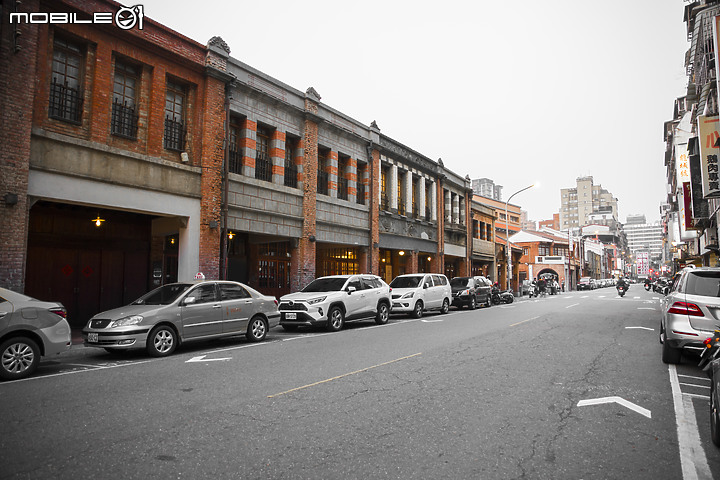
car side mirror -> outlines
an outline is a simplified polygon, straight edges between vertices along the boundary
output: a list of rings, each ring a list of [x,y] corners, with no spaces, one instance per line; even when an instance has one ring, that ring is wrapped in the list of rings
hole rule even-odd
[[[429,288],[429,286],[426,282],[426,284],[423,284],[423,289],[425,289]]]
[[[347,289],[348,295],[349,295],[357,290],[356,287],[352,286],[348,286]]]
[[[191,297],[186,297],[183,301],[183,305],[187,305],[194,304],[196,300],[195,297],[189,296]]]

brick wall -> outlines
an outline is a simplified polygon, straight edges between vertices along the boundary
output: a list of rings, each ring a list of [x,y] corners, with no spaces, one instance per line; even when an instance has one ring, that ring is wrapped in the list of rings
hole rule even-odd
[[[0,252],[0,286],[23,293],[25,284],[25,266],[29,205],[27,200],[30,145],[30,135],[32,126],[33,82],[36,70],[35,58],[37,51],[38,27],[34,25],[18,25],[16,31],[15,26],[9,26],[9,12],[16,2],[8,0],[3,0],[0,34],[0,137],[2,141],[2,148],[0,152],[0,244],[3,248]],[[18,12],[29,12],[38,11],[38,2],[30,0],[18,4]],[[17,204],[9,205],[3,200],[7,193],[17,195]],[[19,33],[16,50],[15,33]]]

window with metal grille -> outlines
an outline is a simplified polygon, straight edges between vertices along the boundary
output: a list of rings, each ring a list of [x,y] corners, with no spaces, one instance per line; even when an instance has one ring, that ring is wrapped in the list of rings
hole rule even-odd
[[[357,163],[356,199],[356,203],[364,205],[365,203],[365,197],[366,191],[365,182],[367,171],[367,163]]]
[[[329,177],[327,170],[328,157],[329,155],[329,150],[318,148],[318,160],[317,183],[317,193],[325,195],[328,195],[328,191]]]
[[[243,153],[240,144],[241,135],[240,134],[241,130],[240,126],[231,120],[230,128],[229,155],[229,170],[231,173],[242,174],[242,161]]]
[[[258,125],[256,135],[256,150],[255,173],[255,178],[261,180],[270,182],[272,179],[272,164],[270,156],[270,141],[272,133],[271,129]]]
[[[136,110],[136,92],[139,75],[139,68],[116,60],[115,69],[111,124],[111,133],[120,136],[132,139],[137,139],[138,117]]]
[[[82,111],[83,99],[81,87],[81,78],[83,62],[83,51],[79,45],[56,36],[53,46],[53,59],[49,101],[49,118],[80,124]]]
[[[297,177],[298,171],[294,159],[298,144],[297,139],[286,136],[285,149],[284,174],[284,185],[293,188],[297,188]]]
[[[406,211],[405,192],[406,192],[404,178],[405,174],[398,173],[398,178],[397,187],[398,197],[397,201],[398,209],[398,213],[401,215],[405,215]]]
[[[426,220],[430,220],[432,213],[431,205],[432,199],[432,184],[426,182],[425,199],[425,216]]]
[[[387,185],[388,169],[386,168],[382,168],[381,173],[381,210],[389,210],[389,194]]]
[[[165,122],[164,135],[164,148],[171,150],[181,151],[185,148],[186,132],[184,121],[184,113],[187,93],[185,87],[168,80],[166,88]]]
[[[339,199],[348,200],[348,179],[346,178],[346,174],[348,167],[349,161],[349,157],[343,155],[339,155],[338,160],[338,190],[337,194]]]
[[[419,206],[418,189],[416,183],[418,182],[413,178],[411,195],[412,201],[412,214],[413,218],[419,218]]]

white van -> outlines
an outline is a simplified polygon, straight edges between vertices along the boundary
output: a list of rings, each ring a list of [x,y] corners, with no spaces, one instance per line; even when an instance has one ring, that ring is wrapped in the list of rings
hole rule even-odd
[[[420,318],[424,311],[438,310],[443,314],[448,313],[452,298],[452,292],[450,283],[445,275],[441,274],[418,273],[414,274],[401,275],[395,278],[390,284],[392,291],[392,313],[405,312],[416,318]]]

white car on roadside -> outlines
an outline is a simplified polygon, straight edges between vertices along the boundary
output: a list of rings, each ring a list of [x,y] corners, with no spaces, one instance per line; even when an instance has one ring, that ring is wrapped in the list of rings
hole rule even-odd
[[[393,313],[402,312],[408,313],[415,318],[420,318],[425,311],[438,310],[444,314],[448,312],[452,301],[452,289],[446,276],[442,274],[419,273],[402,275],[395,278],[390,284],[392,291],[392,305]]]

